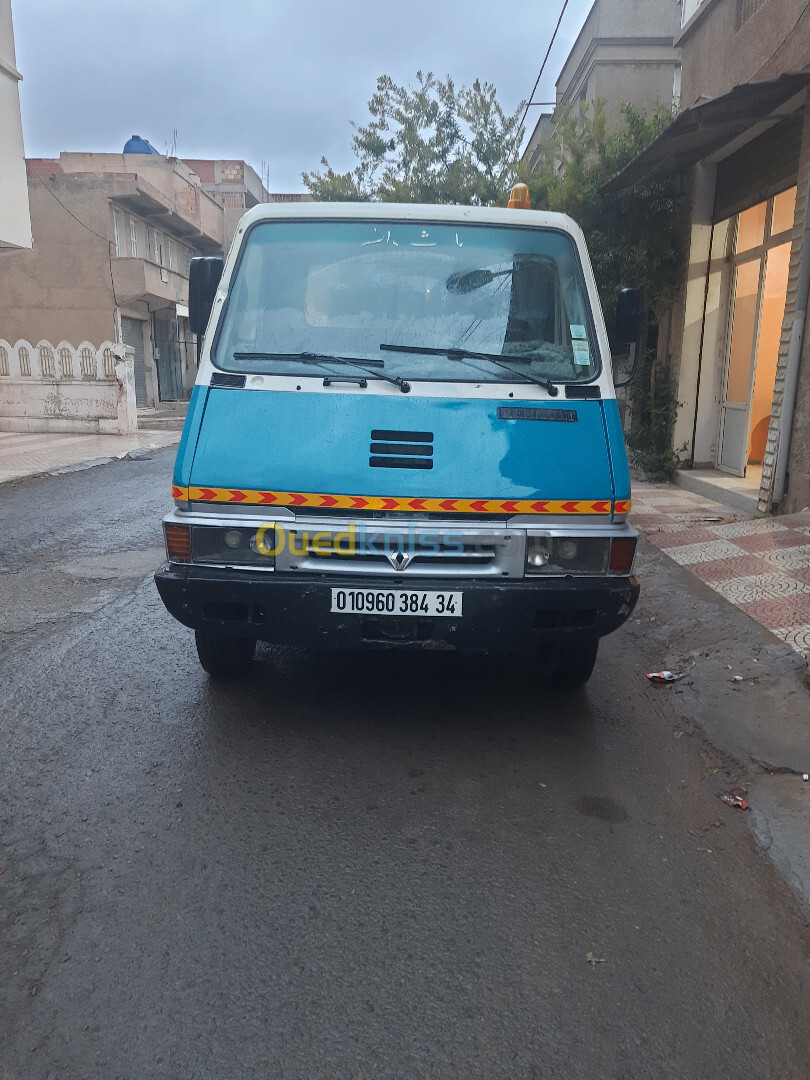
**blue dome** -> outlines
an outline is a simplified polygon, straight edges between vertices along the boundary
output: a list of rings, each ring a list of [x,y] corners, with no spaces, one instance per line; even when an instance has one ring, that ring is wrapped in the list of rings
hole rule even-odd
[[[150,154],[159,155],[159,151],[154,148],[149,142],[138,135],[133,135],[126,143],[123,150],[123,154]]]

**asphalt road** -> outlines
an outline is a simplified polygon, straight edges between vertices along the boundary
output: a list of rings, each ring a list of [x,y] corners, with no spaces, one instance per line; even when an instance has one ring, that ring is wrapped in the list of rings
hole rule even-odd
[[[807,1078],[810,1073],[810,940],[805,912],[751,836],[744,813],[723,807],[716,794],[739,780],[739,769],[676,712],[674,694],[650,686],[645,620],[668,617],[643,599],[635,620],[603,643],[595,674],[583,693],[550,695],[523,662],[450,656],[261,651],[256,676],[244,686],[213,686],[198,666],[190,633],[165,614],[153,584],[173,451],[152,458],[0,487],[3,538],[0,619],[2,708],[0,894],[0,1077],[152,1080],[429,1080]]]

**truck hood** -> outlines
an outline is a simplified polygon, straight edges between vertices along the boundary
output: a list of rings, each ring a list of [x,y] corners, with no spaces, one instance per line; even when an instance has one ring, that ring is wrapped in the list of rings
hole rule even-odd
[[[255,493],[373,496],[393,500],[535,500],[600,502],[629,497],[629,481],[622,447],[618,492],[609,445],[618,420],[615,401],[519,401],[368,395],[338,392],[298,393],[198,387],[192,400],[177,460],[174,483],[193,500],[239,501],[238,493],[246,492],[247,501],[274,502]],[[199,492],[236,491],[233,500]],[[283,498],[277,501],[295,506],[305,503]]]

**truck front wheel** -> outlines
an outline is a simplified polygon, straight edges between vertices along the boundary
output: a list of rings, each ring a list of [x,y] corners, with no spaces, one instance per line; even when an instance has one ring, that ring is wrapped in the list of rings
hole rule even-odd
[[[242,678],[250,672],[253,662],[256,645],[255,640],[214,633],[209,631],[197,629],[195,633],[196,648],[199,660],[204,670],[215,680],[226,681]]]
[[[573,689],[585,684],[591,676],[597,656],[599,643],[597,639],[590,641],[581,641],[566,643],[560,645],[557,659],[550,673],[550,681],[552,685],[561,689]]]

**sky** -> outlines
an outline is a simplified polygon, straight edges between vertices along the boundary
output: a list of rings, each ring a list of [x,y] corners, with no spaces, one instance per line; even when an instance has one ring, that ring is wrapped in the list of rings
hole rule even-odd
[[[261,174],[267,169],[271,192],[302,192],[301,172],[319,169],[322,155],[340,172],[354,167],[351,120],[363,124],[378,75],[389,74],[397,83],[412,84],[419,69],[467,86],[477,78],[493,84],[507,113],[529,98],[564,0],[410,0],[406,2],[294,0],[12,0],[17,66],[23,76],[20,95],[26,153],[28,157],[56,157],[61,150],[119,152],[132,133],[148,139],[158,151],[186,158],[243,158]],[[553,102],[557,76],[593,0],[570,0],[534,101]],[[531,108],[526,124],[528,136],[541,109]]]

